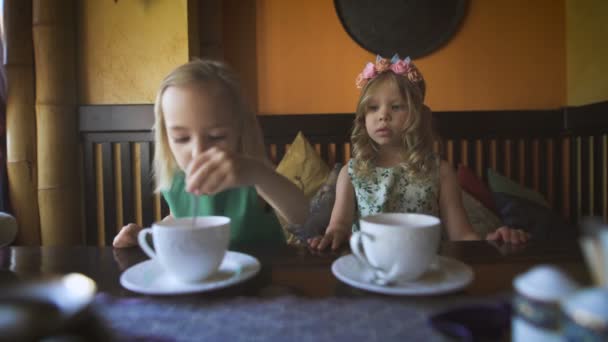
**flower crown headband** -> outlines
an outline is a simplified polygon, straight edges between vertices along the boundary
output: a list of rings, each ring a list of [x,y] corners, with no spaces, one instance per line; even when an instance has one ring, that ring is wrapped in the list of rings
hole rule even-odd
[[[356,84],[357,88],[362,88],[372,79],[378,75],[389,70],[398,75],[401,75],[408,78],[411,82],[416,83],[423,81],[422,76],[418,69],[411,60],[410,57],[404,59],[400,59],[399,55],[395,54],[391,59],[383,58],[379,55],[377,55],[375,63],[369,62],[358,76],[356,80]]]

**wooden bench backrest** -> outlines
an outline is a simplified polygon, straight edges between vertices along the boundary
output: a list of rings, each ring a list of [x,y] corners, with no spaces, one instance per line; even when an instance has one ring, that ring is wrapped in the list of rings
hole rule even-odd
[[[608,113],[604,113],[606,105],[602,105],[554,110],[445,112],[434,113],[436,127],[442,139],[435,144],[435,149],[455,167],[459,164],[467,165],[482,179],[487,180],[487,169],[490,168],[518,182],[543,194],[554,209],[572,222],[584,215],[598,215],[608,219],[608,138]],[[152,105],[101,105],[80,107],[80,129],[85,173],[86,239],[88,244],[109,245],[117,231],[124,223],[133,222],[146,226],[168,214],[168,208],[159,195],[153,192],[152,169],[152,158],[154,151],[152,128],[153,122]],[[302,131],[329,165],[339,162],[345,163],[350,157],[349,137],[354,116],[350,114],[333,114],[289,115],[259,116],[270,160],[278,164],[298,132]]]

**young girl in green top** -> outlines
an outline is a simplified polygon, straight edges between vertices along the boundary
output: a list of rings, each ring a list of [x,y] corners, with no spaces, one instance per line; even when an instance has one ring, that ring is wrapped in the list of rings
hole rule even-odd
[[[443,234],[452,240],[476,240],[482,238],[473,231],[462,204],[461,193],[456,176],[450,165],[433,152],[434,137],[431,122],[431,111],[424,105],[425,83],[419,70],[408,58],[401,60],[396,54],[392,60],[378,57],[375,63],[368,63],[356,81],[358,88],[363,88],[358,102],[354,126],[351,138],[354,158],[342,168],[337,181],[336,198],[329,225],[324,235],[309,239],[309,245],[313,248],[324,249],[331,246],[335,250],[348,239],[352,229],[357,229],[357,218],[382,212],[411,212],[428,214],[439,217],[445,230]],[[525,242],[529,237],[524,231],[503,226],[484,237],[489,240],[502,240],[513,243]]]
[[[274,210],[291,223],[303,223],[307,216],[308,204],[304,194],[287,179],[276,173],[266,157],[261,131],[255,114],[246,108],[235,76],[223,63],[197,60],[176,68],[162,81],[155,103],[155,137],[154,174],[157,187],[168,204],[173,217],[189,217],[194,212],[198,215],[223,215],[231,218],[231,245],[264,244],[284,244],[284,237]],[[134,224],[128,224],[120,230],[113,242],[114,247],[129,247],[137,244],[137,234],[142,228]],[[198,206],[193,212],[193,207],[198,201]]]

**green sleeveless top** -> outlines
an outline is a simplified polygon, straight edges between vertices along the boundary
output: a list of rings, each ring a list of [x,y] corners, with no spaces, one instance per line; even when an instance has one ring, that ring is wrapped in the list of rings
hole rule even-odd
[[[251,186],[226,190],[214,195],[204,195],[200,196],[196,213],[201,216],[212,215],[228,216],[231,220],[231,235],[230,244],[231,248],[252,245],[281,245],[285,243],[285,238],[278,220],[273,210],[269,207],[265,210],[259,202],[256,188]],[[170,189],[162,192],[164,198],[168,204],[172,215],[176,218],[191,217],[193,212],[194,195],[185,191],[185,176],[183,172],[177,172],[174,178]]]
[[[385,212],[416,213],[430,214],[439,218],[439,159],[437,158],[437,167],[427,179],[421,180],[410,178],[402,167],[398,166],[389,168],[375,167],[368,177],[360,177],[354,173],[354,158],[348,162],[348,172],[354,189],[357,204],[356,217],[353,226],[354,231],[358,230],[359,218],[369,215]]]

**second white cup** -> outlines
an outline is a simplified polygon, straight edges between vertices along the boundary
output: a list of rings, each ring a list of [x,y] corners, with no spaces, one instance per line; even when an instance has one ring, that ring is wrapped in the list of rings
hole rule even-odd
[[[353,233],[350,240],[351,249],[357,258],[372,268],[375,272],[375,276],[381,281],[387,283],[395,281],[407,281],[414,280],[422,275],[435,260],[440,242],[440,220],[436,217],[424,214],[408,213],[382,213],[361,218],[360,223],[360,231]]]

